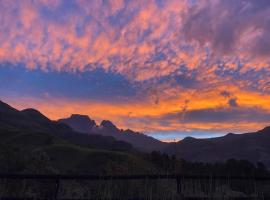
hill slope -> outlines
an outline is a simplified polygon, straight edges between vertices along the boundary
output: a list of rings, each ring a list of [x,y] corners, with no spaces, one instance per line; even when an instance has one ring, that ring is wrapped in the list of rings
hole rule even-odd
[[[262,162],[269,166],[270,166],[270,127],[267,127],[262,130],[253,133],[239,134],[234,134],[230,133],[225,136],[216,138],[204,139],[197,139],[189,137],[182,140],[176,143],[171,143],[168,147],[164,149],[165,153],[174,154],[181,158],[185,159],[189,161],[212,162],[221,161],[225,161],[232,158],[240,160],[247,160],[253,162]]]
[[[48,133],[52,135],[63,139],[75,144],[87,147],[104,149],[111,150],[115,150],[132,151],[133,149],[132,145],[122,141],[118,141],[111,137],[106,137],[99,135],[94,134],[90,135],[81,134],[80,132],[76,132],[68,126],[64,124],[52,121],[38,111],[33,109],[27,109],[19,111],[4,103],[0,101],[0,124],[2,129],[9,130],[17,130],[27,132],[31,132]]]
[[[15,173],[79,173],[102,174],[107,173],[111,174],[115,173],[119,174],[124,173],[147,173],[155,170],[152,164],[141,157],[133,148],[130,144],[121,141],[117,141],[112,137],[108,137],[97,135],[88,135],[79,133],[74,131],[66,125],[51,121],[45,116],[38,111],[33,109],[28,109],[19,111],[0,101],[0,171],[3,173],[8,172]]]

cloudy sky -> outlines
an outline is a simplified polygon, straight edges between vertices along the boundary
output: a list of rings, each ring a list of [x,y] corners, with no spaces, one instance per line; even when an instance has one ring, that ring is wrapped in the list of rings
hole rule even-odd
[[[98,122],[103,119],[111,120],[120,128],[129,128],[146,133],[162,140],[180,139],[188,135],[196,137],[213,137],[229,132],[243,132],[256,130],[270,124],[270,0],[104,0],[0,0],[0,99],[19,109],[30,107],[36,108],[52,119],[66,117],[73,113],[87,114]]]

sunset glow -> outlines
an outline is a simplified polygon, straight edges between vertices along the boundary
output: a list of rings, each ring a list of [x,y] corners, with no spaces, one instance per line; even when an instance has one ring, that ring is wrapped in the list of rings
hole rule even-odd
[[[233,132],[240,133],[257,130],[270,124],[270,2],[266,0],[153,0],[142,1],[122,0],[12,0],[0,0],[0,99],[19,109],[34,107],[53,120],[66,117],[74,113],[86,114],[98,122],[104,119],[110,120],[121,128],[139,131],[165,141],[175,141],[189,135],[196,137],[211,137]]]

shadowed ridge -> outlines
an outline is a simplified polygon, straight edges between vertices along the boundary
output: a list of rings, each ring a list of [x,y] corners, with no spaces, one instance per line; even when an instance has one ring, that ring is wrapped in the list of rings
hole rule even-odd
[[[124,141],[129,143],[139,150],[143,151],[150,152],[154,150],[162,150],[167,144],[164,143],[156,139],[138,132],[133,131],[129,129],[128,130],[124,130],[120,129],[110,121],[108,120],[103,120],[100,124],[99,126],[94,123],[90,122],[92,121],[95,122],[93,120],[89,121],[91,119],[87,116],[77,115],[73,115],[69,118],[59,120],[57,121],[68,125],[71,127],[76,131],[78,131],[90,134],[96,134],[98,135],[114,137],[116,139],[120,141]],[[74,120],[70,121],[70,119],[75,117],[78,121]]]
[[[169,144],[167,148],[164,149],[165,152],[169,154],[173,154],[188,161],[201,162],[223,162],[229,159],[247,160],[253,163],[261,162],[265,163],[269,168],[270,164],[270,127],[266,127],[260,131],[240,134],[236,134],[230,133],[226,135],[221,137],[201,139],[197,139],[189,137],[175,144]]]
[[[14,117],[20,117],[21,115],[20,111],[3,102],[1,100],[0,103],[0,117],[3,116],[3,117],[7,116]]]
[[[111,121],[107,120],[103,120],[100,125],[101,126],[109,129],[118,130],[118,129]]]
[[[136,132],[129,129],[125,130],[120,129],[114,125],[111,121],[107,120],[103,120],[100,125],[100,127],[104,127],[102,128],[97,130],[97,133],[104,135],[111,136],[119,140],[125,141],[130,143],[136,148],[142,151],[149,152],[156,150],[160,151],[164,148],[166,144],[152,137],[145,135],[142,133]]]
[[[241,134],[229,133],[225,135],[220,137],[214,138],[211,139],[219,141],[228,140],[234,140],[236,138],[240,138],[241,136]]]
[[[0,102],[0,123],[1,127],[6,127],[21,128],[28,129],[37,128],[38,126],[38,124],[31,120],[30,120],[29,116],[28,116],[16,109],[5,103],[1,101]]]
[[[182,141],[181,139],[178,143],[192,142],[194,142],[198,140],[199,139],[193,138],[195,137],[187,136],[189,137],[185,137]]]
[[[269,134],[270,136],[270,126],[268,126],[263,129],[257,132],[260,133],[265,134]]]
[[[232,137],[236,135],[237,134],[231,133],[226,134],[224,137]]]
[[[0,111],[3,112],[12,112],[10,111],[18,112],[18,110],[14,108],[0,100]]]
[[[49,135],[53,137],[60,138],[72,144],[90,148],[110,150],[125,151],[134,151],[132,145],[126,142],[122,142],[118,141],[111,137],[107,137],[100,135],[93,135],[82,134],[73,130],[68,125],[53,121],[52,121],[38,111],[34,109],[27,109],[20,111],[13,108],[6,103],[0,102],[0,129],[5,133],[12,131],[16,131],[23,136],[33,134],[30,138],[35,137],[39,138],[44,136]]]
[[[37,110],[32,108],[27,108],[29,109],[25,109],[20,112],[28,116],[33,120],[40,122],[44,122],[48,123],[52,121],[51,120],[47,118],[47,117]]]
[[[59,123],[61,123],[65,124],[69,126],[74,130],[84,133],[88,133],[92,131],[92,128],[96,126],[96,122],[89,117],[90,116],[77,114],[72,114],[69,118],[61,119],[58,120]]]
[[[92,119],[87,115],[76,114],[72,114],[70,117],[70,119],[77,120],[84,120],[85,122],[89,122],[90,121],[95,123],[96,124],[94,120],[90,120]]]

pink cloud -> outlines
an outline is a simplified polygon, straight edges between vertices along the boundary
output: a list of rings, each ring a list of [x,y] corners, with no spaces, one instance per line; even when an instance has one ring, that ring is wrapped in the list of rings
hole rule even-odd
[[[10,2],[6,1],[0,1],[0,19],[1,23],[0,42],[0,62],[23,63],[30,69],[39,67],[43,70],[67,71],[72,72],[90,70],[100,67],[119,73],[127,77],[132,81],[141,81],[169,76],[183,73],[188,76],[196,71],[198,81],[206,81],[210,84],[219,81],[227,81],[230,77],[217,76],[216,71],[220,70],[220,62],[224,71],[232,70],[241,76],[253,69],[257,74],[262,70],[269,72],[269,40],[270,7],[266,0],[255,1],[247,0],[236,2],[231,0],[227,1],[215,0],[204,0],[191,3],[187,0],[183,1],[164,1],[162,5],[158,5],[155,1],[133,1],[111,0],[106,4],[102,1],[94,1],[76,0],[73,5],[69,5],[64,1],[54,1],[48,0],[36,1],[32,4],[27,0]],[[261,81],[259,88],[267,91],[267,81]],[[181,66],[185,66],[185,72],[181,71]],[[157,57],[162,54],[162,58]]]

